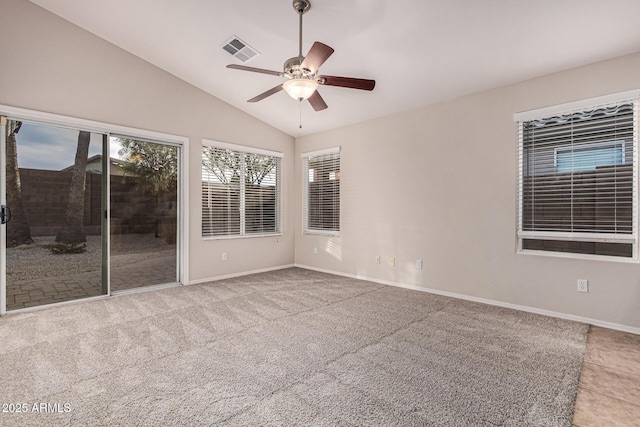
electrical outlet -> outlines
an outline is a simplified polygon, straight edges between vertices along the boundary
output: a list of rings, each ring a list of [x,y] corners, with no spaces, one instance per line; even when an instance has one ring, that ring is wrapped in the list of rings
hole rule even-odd
[[[380,264],[380,256],[376,256],[375,258],[375,262],[376,264]]]
[[[577,282],[577,288],[578,292],[588,292],[588,280],[584,279],[578,279]]]
[[[226,252],[222,252],[222,261],[227,261],[227,254]]]
[[[421,270],[423,267],[423,261],[419,259],[417,260],[416,261],[416,269]]]
[[[394,257],[390,257],[389,260],[389,265],[391,266],[395,266],[395,259]]]
[[[316,254],[318,254],[318,248],[316,247],[313,248],[313,253]]]
[[[279,241],[279,237],[276,237],[275,239],[275,243],[279,243],[280,239]]]

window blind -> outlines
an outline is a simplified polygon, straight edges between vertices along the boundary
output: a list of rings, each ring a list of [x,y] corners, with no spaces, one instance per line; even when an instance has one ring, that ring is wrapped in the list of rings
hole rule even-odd
[[[339,235],[340,227],[340,155],[339,148],[323,150],[324,151],[303,154],[304,209],[303,216],[305,233],[316,233],[332,235]]]
[[[635,240],[637,217],[636,210],[637,164],[637,101],[631,100],[593,107],[519,122],[519,166],[520,172],[519,195],[519,237],[533,239],[631,242]]]
[[[245,166],[244,208],[245,218],[245,234],[258,234],[275,233],[279,231],[278,221],[279,213],[280,158],[256,154],[246,154],[244,158]]]
[[[219,146],[203,146],[202,159],[202,237],[259,235],[278,233],[280,229],[280,201],[281,157],[276,155],[238,151],[226,143]]]

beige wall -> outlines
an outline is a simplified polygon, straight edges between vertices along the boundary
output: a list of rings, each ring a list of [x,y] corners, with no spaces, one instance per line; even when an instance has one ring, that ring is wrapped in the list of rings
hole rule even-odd
[[[0,60],[0,104],[189,137],[190,143],[187,176],[190,184],[189,199],[190,281],[292,264],[294,256],[292,189],[293,185],[293,138],[199,90],[179,79],[69,23],[25,0],[0,0],[0,39],[4,42]],[[277,244],[275,237],[212,241],[203,241],[200,236],[201,219],[200,200],[200,150],[202,138],[258,147],[283,152],[283,235]],[[228,261],[221,262],[221,252],[228,252]]]
[[[488,91],[347,127],[296,139],[296,219],[301,215],[301,152],[341,145],[341,238],[327,238],[302,235],[300,221],[296,221],[296,264],[384,281],[433,289],[607,322],[633,328],[640,328],[640,264],[516,254],[517,141],[513,113],[536,108],[640,88],[640,53]],[[576,280],[580,278],[589,280],[590,290],[588,294],[576,293]],[[424,260],[424,270],[416,270],[416,259]],[[396,267],[389,266],[388,257],[395,257]],[[374,264],[376,254],[383,258],[380,265]]]

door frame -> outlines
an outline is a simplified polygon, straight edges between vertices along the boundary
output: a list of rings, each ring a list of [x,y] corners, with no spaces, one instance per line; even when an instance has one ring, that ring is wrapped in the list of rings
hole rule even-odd
[[[181,136],[78,118],[9,106],[0,104],[0,116],[12,120],[22,120],[37,124],[72,128],[106,135],[108,140],[111,135],[126,135],[130,137],[169,143],[178,147],[178,208],[177,217],[178,225],[177,256],[178,284],[185,285],[189,283],[188,260],[189,237],[188,210],[189,179],[187,174],[189,154],[189,138]],[[0,315],[6,314],[6,225],[0,225],[0,282]],[[6,126],[5,119],[0,119],[0,183],[0,204],[6,204],[6,163],[5,159],[6,147]],[[35,309],[104,297],[94,297],[75,300],[23,309],[13,310],[11,312],[29,311]],[[110,236],[110,207],[107,187],[105,212],[106,218],[106,237]],[[107,278],[108,295],[111,295],[108,276]],[[107,265],[110,263],[110,254],[107,250]],[[109,142],[107,142],[105,150],[108,150]],[[107,249],[109,244],[107,239]]]
[[[6,314],[6,230],[6,224],[1,224],[0,227],[0,315]],[[6,205],[6,149],[6,130],[7,120],[5,116],[0,116],[0,205]]]

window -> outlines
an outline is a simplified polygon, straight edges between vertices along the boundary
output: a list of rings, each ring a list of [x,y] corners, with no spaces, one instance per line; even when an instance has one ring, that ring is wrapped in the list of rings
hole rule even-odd
[[[625,143],[623,139],[622,141],[606,142],[598,144],[596,143],[586,143],[581,146],[577,145],[561,148],[556,148],[556,172],[561,173],[595,170],[599,167],[606,166],[621,165],[625,163]]]
[[[532,250],[630,258],[637,259],[637,103],[638,93],[634,92],[552,108],[516,114],[519,130],[519,203],[518,238],[521,250]]]
[[[339,235],[340,227],[340,148],[334,148],[326,150],[318,151],[302,154],[303,166],[303,196],[304,200],[303,213],[303,231],[308,234],[321,234],[333,236]]]
[[[281,153],[238,146],[205,140],[203,144],[202,157],[202,237],[239,236],[252,236],[280,233],[280,209]]]

